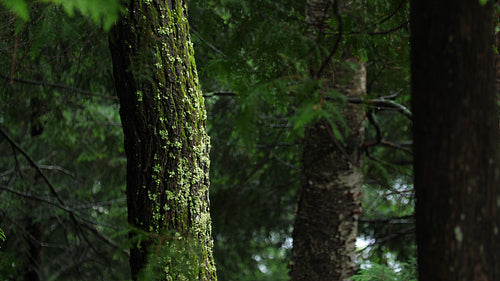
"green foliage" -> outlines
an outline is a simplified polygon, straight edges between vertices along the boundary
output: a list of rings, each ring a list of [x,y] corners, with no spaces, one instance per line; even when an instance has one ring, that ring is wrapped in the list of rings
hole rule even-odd
[[[489,0],[479,0],[480,5],[484,6],[488,1]]]
[[[29,17],[29,9],[27,4],[26,1],[22,0],[1,0],[2,5],[3,5],[9,10],[10,10],[24,21],[28,21]]]
[[[113,258],[118,241],[125,240],[126,234],[109,239],[118,229],[125,228],[126,215],[124,190],[125,160],[118,108],[113,93],[111,65],[107,47],[107,36],[87,18],[77,14],[70,18],[58,5],[30,1],[31,21],[21,24],[11,15],[2,18],[1,38],[0,77],[0,126],[35,163],[41,170],[36,170],[31,162],[9,143],[6,138],[0,136],[0,151],[3,156],[0,161],[0,188],[3,200],[0,205],[3,229],[9,238],[2,246],[0,253],[2,262],[0,280],[12,280],[12,276],[22,276],[35,265],[31,262],[30,253],[40,253],[43,263],[39,273],[49,280],[127,280],[129,273],[126,254],[121,251]],[[65,206],[55,196],[41,175],[46,177]],[[42,250],[38,245],[51,245]]]
[[[97,0],[45,0],[40,2],[51,3],[63,7],[66,13],[72,17],[75,15],[75,11],[81,14],[90,16],[94,23],[102,25],[105,30],[109,30],[114,23],[118,20],[118,18],[123,11],[119,0],[107,0],[105,1]],[[6,8],[10,10],[16,15],[26,22],[29,18],[29,12],[31,3],[28,4],[26,0],[1,0],[1,2]]]
[[[6,252],[0,251],[0,280],[16,280],[15,278],[20,275],[19,274],[16,268],[20,265],[19,264],[13,256],[12,254]]]
[[[241,135],[236,134],[234,130],[238,121],[233,117],[238,114],[239,106],[231,96],[209,99],[208,113],[212,146],[211,155],[211,209],[215,242],[215,255],[219,280],[281,280],[276,276],[279,272],[286,277],[287,250],[284,246],[286,240],[291,234],[291,226],[293,222],[294,195],[300,181],[300,174],[298,168],[290,168],[295,165],[298,167],[297,145],[292,143],[293,135],[288,134],[281,124],[272,118],[262,115],[254,129],[258,129],[257,140],[252,146],[246,147],[247,140],[241,140]],[[275,268],[280,270],[263,272],[260,268],[264,262],[268,269]],[[273,150],[272,145],[279,135],[279,142]],[[283,254],[273,254],[269,251],[283,251]],[[262,259],[256,259],[257,255]]]
[[[37,225],[43,228],[43,242],[54,246],[43,250],[45,277],[60,280],[127,280],[129,276],[124,250],[140,240],[127,239],[125,196],[125,161],[117,100],[113,96],[111,65],[107,47],[107,37],[94,23],[101,24],[108,30],[121,11],[117,1],[2,1],[3,6],[29,22],[17,21],[11,16],[2,17],[0,52],[0,100],[0,125],[38,162],[58,193],[77,215],[78,226],[65,209],[34,199],[39,198],[55,201],[39,174],[4,139],[0,139],[0,185],[29,196],[25,197],[3,190],[0,210],[2,219],[17,222],[2,225],[9,238],[0,250],[0,280],[10,280],[23,273],[28,266],[28,244],[23,235],[27,226]],[[219,280],[286,280],[296,196],[301,180],[301,142],[305,126],[322,118],[327,119],[339,140],[346,131],[340,113],[349,101],[309,74],[322,65],[321,57],[331,51],[320,48],[307,35],[308,28],[304,20],[304,1],[279,1],[194,0],[189,2],[190,23],[202,88],[207,95],[208,124],[211,137],[211,202],[216,260]],[[412,280],[403,267],[397,272],[379,264],[388,264],[388,254],[400,265],[415,256],[411,158],[409,147],[411,121],[392,107],[369,102],[383,98],[407,107],[409,99],[408,1],[392,0],[350,1],[355,5],[363,5],[350,14],[342,14],[343,35],[332,61],[339,68],[350,66],[342,63],[343,56],[357,57],[366,64],[368,77],[365,107],[369,117],[366,122],[364,209],[359,232],[370,244],[360,255],[360,262],[372,265],[358,275],[359,280],[380,280],[383,272],[388,280]],[[190,266],[197,251],[187,240],[162,243],[157,253],[180,262],[179,267]],[[143,278],[154,280],[153,273],[165,268],[155,260],[156,248]],[[328,20],[332,32],[339,28],[338,18]],[[115,241],[115,248],[105,241]],[[219,96],[220,92],[236,95]]]
[[[280,245],[266,244],[273,232],[280,233],[282,242],[291,234],[283,229],[282,221],[291,229],[296,195],[300,182],[301,141],[305,126],[322,118],[327,119],[336,137],[341,140],[345,133],[345,126],[340,113],[348,101],[339,93],[331,90],[320,80],[310,78],[311,69],[317,71],[323,62],[320,58],[332,51],[318,47],[315,41],[308,39],[303,1],[190,1],[190,18],[202,88],[211,95],[207,99],[210,133],[212,141],[211,196],[219,280],[243,280],[253,272],[259,272],[258,263],[252,257],[267,248],[280,249]],[[375,241],[360,255],[384,263],[384,255],[395,253],[396,258],[405,261],[414,254],[412,208],[413,203],[410,143],[410,120],[393,108],[366,102],[366,109],[376,122],[366,121],[365,178],[365,214],[360,225],[360,234]],[[352,1],[350,5],[359,5],[350,12],[341,14],[343,26],[341,41],[332,58],[332,64],[339,69],[351,67],[348,63],[342,63],[345,56],[358,57],[367,67],[367,101],[383,98],[407,106],[409,101],[409,70],[408,1],[392,0],[388,1]],[[339,21],[335,16],[328,20],[332,35],[339,27]],[[233,92],[236,96],[215,96],[220,92]],[[287,257],[273,261],[286,264]],[[401,190],[391,195],[395,186]]]
[[[71,16],[73,16],[75,11],[77,11],[84,15],[89,15],[92,19],[94,23],[102,23],[102,25],[105,30],[109,30],[113,24],[117,21],[120,14],[123,11],[119,0],[109,0],[105,1],[97,0],[87,0],[83,1],[79,0],[47,0],[57,5],[61,5],[67,13]]]
[[[370,264],[367,268],[359,270],[361,271],[350,279],[353,281],[417,281],[416,270],[416,261],[414,258],[410,264],[404,263],[399,264],[397,269],[384,265],[373,263],[375,264]]]
[[[6,240],[6,236],[3,230],[0,228],[0,239],[2,242]]]

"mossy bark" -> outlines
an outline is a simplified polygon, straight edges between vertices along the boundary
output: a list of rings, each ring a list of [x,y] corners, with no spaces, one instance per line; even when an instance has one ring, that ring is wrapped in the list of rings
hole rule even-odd
[[[419,280],[451,281],[475,280],[500,280],[500,190],[498,109],[493,50],[493,10],[491,1],[484,5],[477,1],[459,0],[451,2],[411,0],[412,50],[411,54],[412,68],[412,107],[414,119],[414,163],[416,198],[416,215]]]
[[[328,280],[347,281],[355,272],[355,245],[357,234],[358,218],[361,213],[361,190],[362,178],[361,167],[362,163],[361,150],[364,139],[364,110],[362,106],[349,104],[341,111],[349,130],[343,137],[345,142],[335,138],[330,124],[325,119],[306,128],[302,161],[304,177],[299,200],[293,234],[292,268],[290,273],[292,281],[319,281]],[[349,98],[362,98],[365,92],[366,71],[364,65],[356,59],[344,55],[344,60],[336,63],[328,62],[328,66],[319,73],[317,69],[311,69],[311,73],[318,79],[323,79],[328,87],[335,89]],[[327,20],[339,13],[341,3],[323,0],[307,0],[306,20],[312,28],[311,37],[328,49],[335,45],[326,35]],[[328,59],[328,53],[322,59]]]
[[[133,0],[128,2],[125,15],[113,29],[110,39],[110,47],[113,59],[115,86],[120,102],[120,112],[125,138],[125,148],[127,159],[127,199],[129,222],[136,229],[131,235],[133,243],[130,261],[132,275],[135,281],[139,273],[148,264],[154,263],[159,275],[155,276],[155,280],[216,280],[215,266],[212,255],[211,225],[208,193],[209,139],[206,133],[206,114],[198,80],[188,28],[186,4],[184,0],[159,1],[151,0]],[[186,244],[195,245],[196,249],[187,249]],[[181,261],[183,254],[189,256],[189,260]]]

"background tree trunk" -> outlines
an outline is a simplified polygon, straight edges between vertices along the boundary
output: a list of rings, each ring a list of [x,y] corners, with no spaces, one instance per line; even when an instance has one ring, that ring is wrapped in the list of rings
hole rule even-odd
[[[500,280],[499,237],[500,220],[499,211],[500,203],[498,109],[496,97],[494,59],[492,50],[493,40],[491,0],[486,6],[481,6],[478,1],[461,0],[452,2],[415,0],[411,2],[412,50],[412,103],[414,118],[414,159],[416,198],[416,212],[419,280],[452,280],[456,281],[475,280]]]
[[[115,84],[121,107],[120,112],[125,138],[125,149],[127,157],[127,199],[129,223],[139,231],[132,231],[133,244],[130,261],[133,279],[137,279],[139,272],[149,263],[158,272],[154,279],[169,280],[216,280],[216,274],[213,259],[208,196],[209,142],[205,126],[206,114],[198,80],[188,28],[186,5],[185,0],[157,1],[145,1],[133,0],[128,3],[126,16],[113,29],[110,44],[113,60]]]
[[[42,250],[43,234],[43,225],[35,220],[32,216],[27,216],[25,226],[26,224],[25,234],[24,234],[28,247],[26,254],[27,254],[27,260],[26,269],[23,269],[24,275],[22,280],[29,281],[34,281],[43,280]],[[26,204],[26,208],[27,207],[34,209],[31,204]]]
[[[302,185],[293,234],[293,249],[292,256],[293,266],[290,274],[293,281],[338,280],[348,280],[355,272],[355,245],[357,234],[358,217],[362,211],[360,201],[362,180],[360,151],[364,138],[364,111],[360,105],[347,105],[341,112],[349,128],[349,133],[344,136],[344,144],[334,137],[331,125],[324,119],[306,128],[302,161],[304,178]],[[346,58],[345,62],[341,62],[333,68],[330,61],[325,69],[312,69],[312,75],[325,80],[328,87],[333,88],[350,98],[361,98],[365,91],[366,70],[356,59]],[[338,1],[315,0],[307,1],[306,18],[312,29],[312,36],[327,49],[332,49],[335,43],[325,37],[326,20],[340,14]],[[339,85],[339,80],[347,77],[351,78],[347,84]],[[327,53],[321,60],[329,60]],[[348,60],[355,66],[344,63]]]

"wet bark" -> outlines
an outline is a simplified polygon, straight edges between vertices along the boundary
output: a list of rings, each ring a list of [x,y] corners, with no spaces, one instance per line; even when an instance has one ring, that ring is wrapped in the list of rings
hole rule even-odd
[[[459,0],[451,2],[415,0],[411,2],[412,50],[412,105],[414,117],[414,159],[419,280],[452,280],[456,281],[475,280],[500,280],[500,248],[499,229],[500,225],[499,132],[497,94],[493,51],[493,34],[491,1],[483,7],[478,1]]]
[[[303,181],[297,209],[293,237],[292,268],[290,273],[292,281],[347,280],[355,273],[355,245],[357,234],[358,218],[361,212],[360,202],[362,178],[361,170],[362,160],[360,151],[364,138],[364,109],[358,105],[346,105],[342,112],[350,132],[344,136],[344,143],[334,137],[331,125],[325,119],[306,128],[302,160],[303,170]],[[364,65],[352,58],[346,57],[344,62],[328,62],[328,66],[312,69],[311,73],[319,79],[324,79],[329,88],[333,88],[350,98],[361,98],[365,91],[366,72]],[[307,1],[306,18],[312,29],[311,35],[318,44],[323,44],[330,49],[335,43],[325,38],[326,20],[338,13],[342,3],[338,1],[315,1]],[[329,54],[325,54],[324,60],[328,59]],[[346,64],[348,60],[351,64]]]
[[[130,266],[134,280],[145,266],[153,263],[160,274],[154,278],[164,280],[215,280],[216,276],[212,253],[212,244],[208,197],[209,139],[206,133],[206,114],[199,86],[188,29],[186,3],[182,0],[160,1],[147,1],[131,0],[127,6],[127,13],[113,30],[110,40],[116,90],[120,101],[120,112],[125,138],[125,150],[127,158],[127,201],[129,222],[137,231],[132,231],[131,238],[134,244],[131,250]],[[162,255],[164,248],[169,256]],[[189,241],[189,248],[184,241]]]

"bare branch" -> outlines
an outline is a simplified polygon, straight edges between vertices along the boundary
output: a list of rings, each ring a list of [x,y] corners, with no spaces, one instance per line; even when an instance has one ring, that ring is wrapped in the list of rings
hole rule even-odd
[[[335,0],[334,4],[335,6],[334,11],[335,9],[335,15],[338,21],[338,26],[337,39],[335,43],[330,51],[328,56],[324,59],[317,73],[316,74],[317,77],[320,77],[322,73],[333,57],[337,51],[344,32],[343,27],[343,23],[342,18],[339,11],[338,5],[339,5],[337,0]]]
[[[70,171],[67,170],[62,167],[55,165],[39,165],[40,168],[46,170],[51,170],[58,171],[64,174],[69,176],[74,179],[76,179],[77,178],[75,174]],[[0,177],[8,175],[13,173],[17,170],[13,169],[9,169],[0,173]],[[17,169],[19,173],[20,172],[25,171],[32,168],[33,167],[26,166],[22,166],[24,167],[20,167]]]
[[[405,3],[409,0],[401,0],[400,2],[394,11],[387,16],[383,19],[378,22],[378,24],[381,24],[385,22],[391,18],[400,10],[404,3]]]
[[[3,186],[0,185],[0,190],[3,190],[12,193],[21,197],[41,202],[57,207],[63,210],[68,212],[72,212],[72,210],[71,209],[56,202],[40,197],[30,194],[25,193]]]
[[[204,43],[208,46],[213,50],[224,57],[226,57],[226,55],[212,44],[210,43],[202,37],[201,36],[197,31],[192,28],[190,28],[190,31]]]
[[[365,104],[370,105],[376,107],[383,107],[392,108],[400,112],[404,115],[409,119],[412,120],[412,114],[410,110],[406,107],[403,105],[393,101],[393,100],[382,98],[368,100],[352,98],[347,98],[348,103],[359,104]]]
[[[55,189],[55,188],[42,171],[40,167],[27,152],[20,147],[0,126],[0,134],[4,136],[11,145],[13,147],[21,153],[35,169],[42,178],[49,188],[51,193],[57,200],[61,206],[59,207],[67,211],[69,215],[75,226],[75,228],[79,230],[82,235],[83,239],[88,243],[89,247],[97,253],[97,251],[83,231],[82,226],[78,220],[77,221],[76,215],[66,204],[58,194]]]
[[[59,196],[54,187],[50,182],[46,176],[42,171],[40,165],[37,164],[26,151],[19,146],[0,126],[0,134],[4,136],[5,139],[17,150],[22,154],[35,169],[45,182],[48,186],[50,190],[53,195],[62,206],[67,207],[65,203],[60,196]]]
[[[119,97],[115,96],[108,96],[100,94],[95,93],[90,91],[79,89],[68,85],[56,83],[47,82],[43,81],[29,80],[17,78],[12,78],[7,75],[0,74],[0,78],[10,81],[39,86],[43,86],[50,87],[59,88],[80,94],[111,100],[117,101]]]
[[[415,222],[414,214],[411,214],[399,217],[384,218],[380,218],[370,219],[362,217],[358,219],[360,222],[371,223],[392,224],[411,224]]]
[[[237,94],[233,92],[209,92],[211,93],[207,93],[203,95],[204,98],[218,96],[237,96]]]
[[[406,21],[404,22],[398,26],[388,30],[377,32],[373,32],[367,34],[371,35],[383,35],[388,34],[405,27],[408,26],[409,22],[410,21]]]

